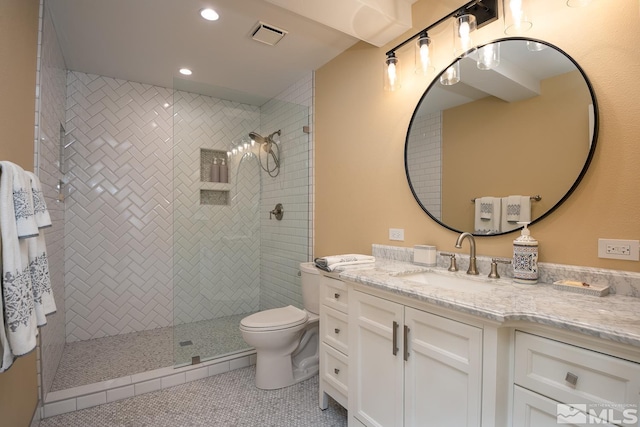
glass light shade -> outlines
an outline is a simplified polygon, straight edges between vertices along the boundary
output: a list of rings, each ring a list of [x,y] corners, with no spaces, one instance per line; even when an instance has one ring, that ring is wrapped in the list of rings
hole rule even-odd
[[[530,18],[529,5],[529,0],[503,0],[504,20],[505,28],[504,32],[509,35],[520,34],[525,32],[532,28],[533,24]]]
[[[482,47],[477,50],[477,65],[478,69],[483,70],[490,70],[495,68],[499,65],[500,61],[500,43],[492,43]]]
[[[546,48],[546,45],[542,43],[531,41],[527,41],[527,49],[530,51],[535,52],[540,51]]]
[[[455,17],[454,28],[454,53],[457,55],[466,55],[474,46],[471,33],[477,29],[475,16],[470,14],[464,14]]]
[[[440,83],[447,86],[454,85],[460,81],[460,65],[458,60],[452,65],[446,69],[440,77]]]
[[[393,53],[388,55],[385,61],[383,69],[383,75],[384,89],[387,91],[393,91],[397,90],[401,87],[400,80],[401,71],[400,62],[398,58]]]
[[[431,40],[427,34],[423,34],[418,37],[415,46],[415,73],[425,75],[436,70],[432,64],[431,59],[432,52],[431,51]]]

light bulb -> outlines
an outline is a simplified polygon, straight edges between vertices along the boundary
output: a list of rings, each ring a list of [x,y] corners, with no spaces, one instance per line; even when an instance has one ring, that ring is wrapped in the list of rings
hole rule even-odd
[[[235,155],[237,154],[237,149],[235,148],[232,149],[232,154]]]
[[[393,52],[388,54],[384,65],[384,72],[383,77],[384,85],[384,89],[390,91],[394,91],[400,88],[400,64],[398,59]]]
[[[420,35],[416,43],[415,48],[415,72],[419,74],[425,75],[431,72],[436,70],[431,64],[431,59],[430,57],[432,53],[430,47],[431,41],[426,32]]]
[[[440,83],[447,86],[454,85],[460,81],[460,66],[457,60],[455,63],[446,69],[440,77]]]

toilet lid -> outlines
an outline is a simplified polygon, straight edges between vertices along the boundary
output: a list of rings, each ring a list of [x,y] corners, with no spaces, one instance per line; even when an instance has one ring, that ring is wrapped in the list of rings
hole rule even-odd
[[[283,329],[296,326],[305,323],[308,318],[307,312],[290,305],[282,308],[271,309],[259,312],[246,317],[241,320],[241,326],[246,328],[272,330],[279,329]]]

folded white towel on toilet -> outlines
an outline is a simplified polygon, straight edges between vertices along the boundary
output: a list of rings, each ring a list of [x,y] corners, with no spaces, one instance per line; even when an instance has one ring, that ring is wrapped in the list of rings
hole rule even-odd
[[[375,263],[375,257],[367,255],[357,254],[343,254],[345,255],[326,256],[328,257],[316,258],[314,261],[316,267],[329,272],[333,271],[335,268],[344,266],[357,265],[371,264]]]

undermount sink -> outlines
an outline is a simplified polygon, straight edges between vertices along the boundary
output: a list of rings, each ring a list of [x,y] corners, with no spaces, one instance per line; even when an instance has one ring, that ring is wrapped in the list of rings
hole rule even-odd
[[[505,281],[500,281],[493,279],[488,279],[477,277],[471,278],[452,273],[438,273],[431,271],[424,271],[426,272],[410,273],[397,276],[408,281],[431,287],[450,290],[468,292],[487,292],[505,285]]]

